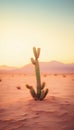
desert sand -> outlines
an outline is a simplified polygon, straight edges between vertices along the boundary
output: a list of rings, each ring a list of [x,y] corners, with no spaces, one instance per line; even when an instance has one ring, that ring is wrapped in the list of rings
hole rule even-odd
[[[2,73],[4,74],[0,74],[0,130],[74,130],[74,74],[45,74],[41,75],[41,82],[45,82],[46,84],[46,86],[49,90],[49,92],[46,98],[42,101],[34,101],[34,100],[31,96],[29,91],[25,86],[26,84],[33,85],[35,89],[36,87],[36,82],[35,75],[29,74],[6,74]]]

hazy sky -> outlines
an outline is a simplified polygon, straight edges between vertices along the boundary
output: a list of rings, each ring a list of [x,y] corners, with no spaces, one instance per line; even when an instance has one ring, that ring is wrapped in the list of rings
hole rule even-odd
[[[48,61],[55,60],[60,61],[66,63],[74,63],[74,0],[0,0],[0,65],[18,66],[22,66],[30,62],[30,58],[33,57],[32,47],[34,46],[42,48],[41,49],[40,61]]]

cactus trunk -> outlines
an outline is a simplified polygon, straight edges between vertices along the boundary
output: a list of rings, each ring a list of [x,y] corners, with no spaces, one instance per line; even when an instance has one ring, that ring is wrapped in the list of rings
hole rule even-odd
[[[40,87],[41,85],[40,72],[38,60],[37,61],[35,67],[36,78],[37,82],[37,93],[38,99],[40,97],[41,91]]]
[[[36,50],[35,46],[33,49],[33,54],[34,52],[35,59],[31,58],[31,61],[34,66],[35,66],[35,70],[37,83],[37,91],[36,93],[32,86],[26,85],[27,88],[30,89],[30,92],[32,96],[35,100],[43,100],[46,96],[48,92],[48,89],[46,89],[46,91],[43,90],[45,86],[45,84],[44,82],[41,86],[41,84],[40,71],[38,59],[40,54],[40,48],[39,48]]]

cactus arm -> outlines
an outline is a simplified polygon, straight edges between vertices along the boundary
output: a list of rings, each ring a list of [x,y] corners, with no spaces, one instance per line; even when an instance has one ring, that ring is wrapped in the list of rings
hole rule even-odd
[[[46,90],[41,92],[40,100],[43,100],[46,96],[48,92],[48,89],[46,89]]]
[[[32,57],[31,60],[32,64],[34,64],[35,66],[36,63],[34,59]]]
[[[37,58],[37,52],[35,47],[33,47],[33,51],[35,58],[36,60]]]
[[[37,58],[39,58],[40,54],[40,48],[38,48],[37,51]]]
[[[27,84],[26,83],[26,87],[29,89],[33,88],[31,87],[33,86],[31,86]]]
[[[41,90],[43,90],[45,86],[45,82],[43,82],[41,86]]]
[[[30,92],[32,96],[36,101],[37,99],[37,93],[36,95],[34,88],[33,90],[33,86],[30,90]]]
[[[31,86],[27,84],[26,83],[26,87],[29,89],[30,89],[31,96],[36,100],[37,100],[37,93],[36,95],[35,91],[32,86]]]

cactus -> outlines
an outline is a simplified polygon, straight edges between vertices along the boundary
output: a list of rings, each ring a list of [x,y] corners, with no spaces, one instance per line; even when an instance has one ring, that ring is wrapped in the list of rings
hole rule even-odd
[[[35,66],[35,70],[37,83],[37,91],[36,93],[32,86],[28,85],[25,86],[29,89],[32,96],[35,100],[43,100],[46,96],[48,92],[48,89],[44,90],[43,90],[45,86],[45,82],[44,81],[41,86],[41,82],[40,73],[39,63],[38,59],[40,55],[40,48],[36,49],[37,48],[33,47],[33,54],[34,52],[35,59],[31,58],[31,61],[34,66]]]

